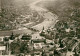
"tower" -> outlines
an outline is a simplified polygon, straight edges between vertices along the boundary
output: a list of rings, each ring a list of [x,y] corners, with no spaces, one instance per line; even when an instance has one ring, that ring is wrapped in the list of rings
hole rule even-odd
[[[44,30],[44,25],[43,28],[42,30]]]

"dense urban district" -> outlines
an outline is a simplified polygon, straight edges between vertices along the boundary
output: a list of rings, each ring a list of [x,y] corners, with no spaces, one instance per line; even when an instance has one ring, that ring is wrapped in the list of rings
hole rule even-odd
[[[52,0],[48,1],[46,0],[42,1],[44,0],[40,0],[33,2],[27,6],[24,5],[21,7],[18,6],[18,10],[15,6],[12,5],[14,4],[11,4],[6,7],[7,6],[3,6],[1,7],[0,18],[0,56],[80,56],[80,10],[79,6],[80,2],[77,0],[76,0],[72,2],[72,0],[67,0],[69,1],[63,0],[61,1],[63,2],[60,2],[56,1],[56,2]],[[50,5],[52,4],[49,4],[50,3],[52,3],[55,2],[55,6],[54,7],[50,7],[54,4]],[[58,5],[62,6],[61,9]],[[68,3],[67,7],[66,5],[65,7],[66,3]],[[45,7],[41,6],[44,5]],[[48,2],[48,5],[47,4]],[[12,9],[9,9],[10,8]]]

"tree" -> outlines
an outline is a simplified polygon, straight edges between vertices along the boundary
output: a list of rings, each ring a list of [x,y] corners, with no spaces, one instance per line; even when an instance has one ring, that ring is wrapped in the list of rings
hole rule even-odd
[[[60,38],[59,40],[60,48],[63,48],[64,46]]]
[[[12,52],[12,54],[16,53],[20,53],[20,49],[19,51],[20,47],[19,43],[13,43],[13,41],[10,45],[10,49]]]
[[[9,41],[9,39],[10,38],[6,37],[5,36],[4,41]]]

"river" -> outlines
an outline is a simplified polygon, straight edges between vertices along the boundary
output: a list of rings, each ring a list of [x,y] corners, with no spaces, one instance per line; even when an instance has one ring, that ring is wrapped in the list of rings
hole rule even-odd
[[[48,29],[50,27],[55,25],[56,23],[56,21],[58,17],[54,14],[50,12],[46,9],[38,6],[36,4],[41,1],[43,0],[39,0],[35,2],[34,2],[29,5],[31,9],[36,10],[38,13],[40,15],[44,18],[46,19],[42,22],[32,27],[31,28],[41,31],[44,25],[45,29]],[[32,33],[33,31],[29,29],[25,28],[27,29],[16,30],[4,31],[0,31],[0,36],[7,36],[11,35],[12,31],[13,33],[14,34],[19,34],[28,33]]]

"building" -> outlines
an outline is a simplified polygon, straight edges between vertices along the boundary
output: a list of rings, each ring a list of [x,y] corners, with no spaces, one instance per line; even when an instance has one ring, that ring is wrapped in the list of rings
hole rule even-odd
[[[0,38],[0,55],[5,55],[9,53],[7,53],[8,49],[6,44],[5,46],[4,40],[4,36],[3,36],[1,37]]]
[[[33,40],[32,41],[32,42],[34,46],[33,46],[35,50],[41,50],[44,45],[45,39],[35,39]]]

